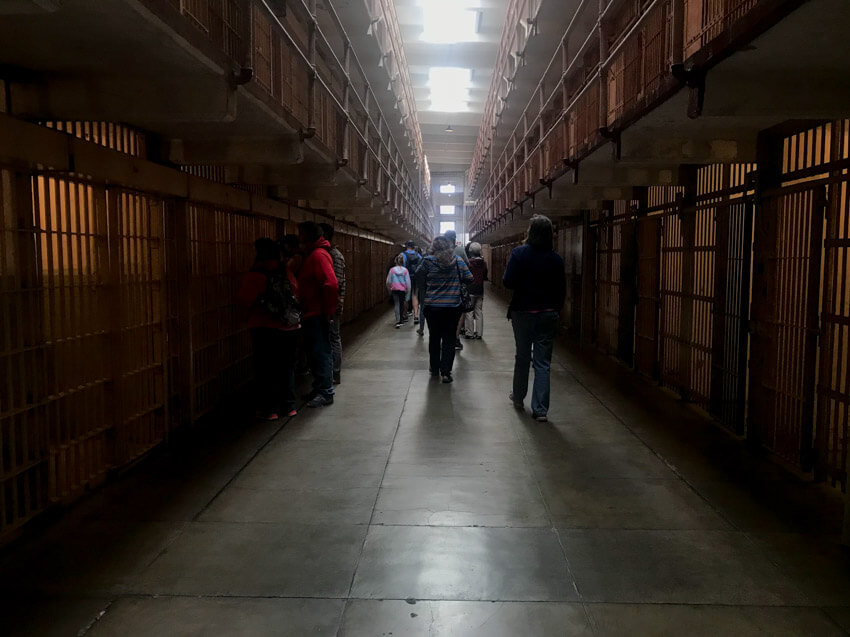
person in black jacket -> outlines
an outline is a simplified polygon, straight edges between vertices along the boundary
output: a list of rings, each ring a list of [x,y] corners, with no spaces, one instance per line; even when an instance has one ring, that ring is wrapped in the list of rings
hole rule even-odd
[[[545,216],[535,215],[530,222],[526,244],[512,250],[503,278],[503,283],[506,288],[514,291],[508,317],[513,323],[516,347],[516,355],[511,399],[517,409],[524,409],[524,400],[528,392],[528,378],[530,364],[534,366],[534,381],[531,404],[533,418],[539,422],[546,422],[550,400],[550,369],[555,337],[559,322],[559,313],[563,306],[566,294],[566,281],[564,261],[553,249],[554,230],[551,221]]]

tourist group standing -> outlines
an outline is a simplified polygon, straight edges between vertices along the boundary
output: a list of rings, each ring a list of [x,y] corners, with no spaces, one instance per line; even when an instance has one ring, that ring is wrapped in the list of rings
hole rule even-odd
[[[253,268],[243,277],[236,298],[237,303],[247,309],[255,363],[255,402],[258,417],[271,420],[296,414],[295,368],[299,346],[306,352],[313,381],[313,388],[306,405],[312,408],[330,405],[334,403],[334,384],[340,382],[342,351],[339,327],[345,292],[345,261],[339,250],[332,246],[333,230],[331,226],[308,221],[298,225],[298,235],[288,235],[280,243],[266,237],[255,241],[256,256]]]

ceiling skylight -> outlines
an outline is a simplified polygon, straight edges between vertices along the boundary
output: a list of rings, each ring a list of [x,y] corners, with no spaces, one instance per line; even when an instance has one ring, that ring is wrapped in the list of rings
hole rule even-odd
[[[469,90],[471,86],[472,76],[472,69],[451,67],[431,67],[429,71],[428,87],[430,88],[430,110],[442,112],[463,112],[467,110],[470,97]]]
[[[469,8],[470,0],[419,0],[423,13],[424,28],[421,37],[422,41],[438,44],[447,44],[476,41],[479,23],[479,11]]]

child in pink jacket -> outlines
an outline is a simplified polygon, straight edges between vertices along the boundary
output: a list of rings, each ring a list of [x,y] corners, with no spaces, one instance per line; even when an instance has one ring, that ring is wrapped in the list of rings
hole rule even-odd
[[[395,328],[398,329],[403,325],[406,319],[405,312],[406,305],[410,295],[411,289],[411,281],[409,271],[403,266],[404,260],[403,255],[398,255],[395,260],[395,266],[389,271],[386,283],[387,287],[394,299],[396,320]]]

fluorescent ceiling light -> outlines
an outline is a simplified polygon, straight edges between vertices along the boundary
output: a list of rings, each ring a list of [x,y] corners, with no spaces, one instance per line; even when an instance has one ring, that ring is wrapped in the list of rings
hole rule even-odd
[[[453,194],[456,192],[456,188],[454,184],[442,184],[439,189],[441,194]]]
[[[447,44],[476,41],[479,23],[479,11],[471,9],[469,0],[420,0],[420,6],[422,7],[424,27],[421,37],[424,42],[439,44]]]
[[[463,112],[468,110],[468,103],[470,99],[469,90],[471,86],[472,76],[471,69],[451,67],[431,67],[429,71],[428,87],[430,88],[430,110],[444,112]]]
[[[456,215],[456,210],[454,205],[439,205],[439,211],[441,215]]]

